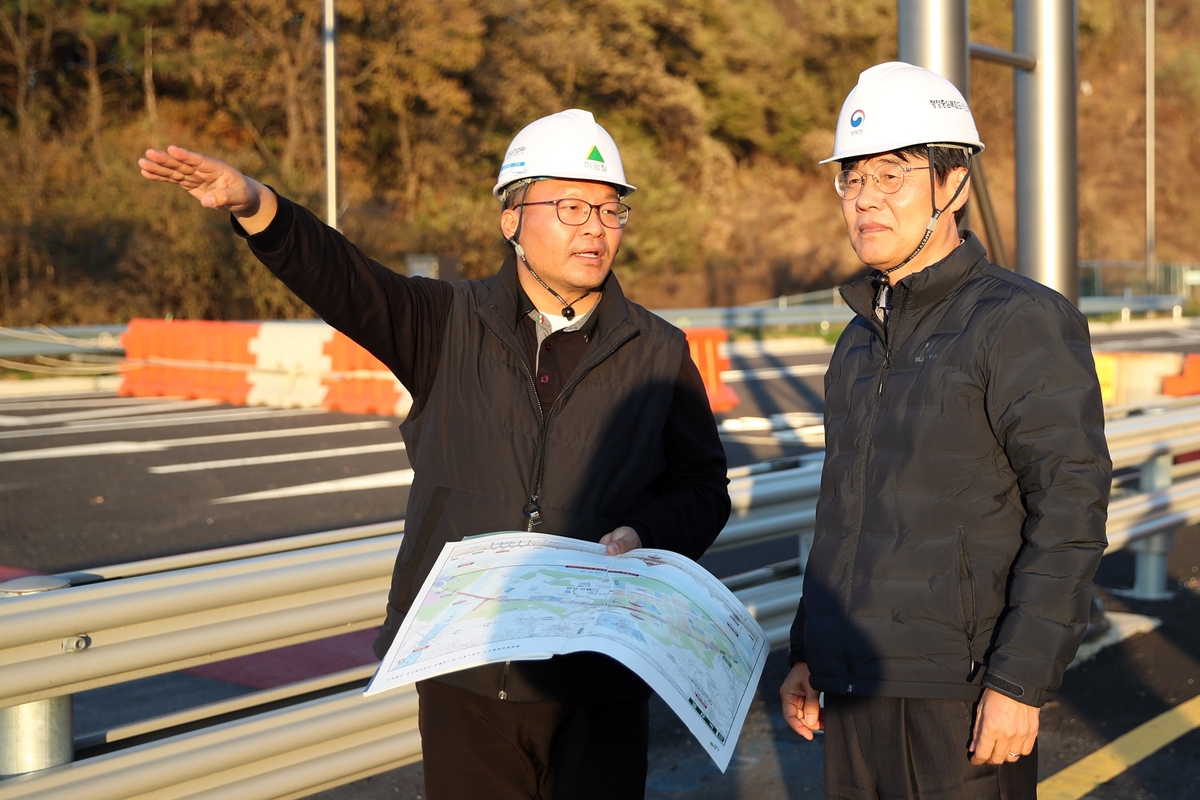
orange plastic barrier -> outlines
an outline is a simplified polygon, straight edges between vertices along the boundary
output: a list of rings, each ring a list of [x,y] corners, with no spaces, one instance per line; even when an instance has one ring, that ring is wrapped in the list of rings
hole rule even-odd
[[[733,409],[740,402],[733,390],[722,382],[720,375],[722,371],[729,369],[729,359],[721,357],[719,349],[721,344],[728,341],[728,332],[722,328],[691,328],[685,330],[691,357],[697,366],[707,392],[711,407],[714,412],[723,412]]]
[[[323,350],[331,359],[331,368],[334,372],[369,371],[383,373],[387,377],[363,378],[326,378],[321,381],[329,390],[322,404],[325,408],[353,413],[368,413],[386,415],[396,415],[403,396],[403,391],[385,366],[366,351],[339,332],[335,334]]]
[[[1175,397],[1200,394],[1200,355],[1187,355],[1184,362],[1182,373],[1176,376],[1168,376],[1163,379],[1163,394]]]
[[[136,319],[131,321],[121,338],[129,361],[160,359],[169,363],[147,363],[126,373],[119,394],[126,396],[172,396],[211,399],[233,404],[245,404],[250,387],[246,372],[255,365],[256,358],[249,350],[249,342],[257,335],[259,324],[241,323]],[[199,362],[210,366],[192,366],[186,362]]]

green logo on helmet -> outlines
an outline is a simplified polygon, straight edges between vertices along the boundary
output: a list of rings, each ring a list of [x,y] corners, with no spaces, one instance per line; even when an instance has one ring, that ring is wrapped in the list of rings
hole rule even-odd
[[[604,163],[604,160],[597,146],[593,146],[586,160]]]

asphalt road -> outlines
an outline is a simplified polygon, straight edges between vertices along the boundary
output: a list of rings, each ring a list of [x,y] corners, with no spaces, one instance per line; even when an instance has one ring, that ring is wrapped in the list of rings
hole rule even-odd
[[[392,418],[308,411],[235,408],[207,403],[87,396],[0,400],[0,580],[24,572],[57,572],[402,517],[407,495],[408,463]],[[1048,776],[1158,714],[1195,696],[1200,678],[1200,532],[1181,532],[1170,564],[1179,589],[1169,602],[1139,603],[1106,596],[1109,607],[1161,618],[1158,629],[1101,652],[1094,660],[1073,670],[1044,714],[1041,773]],[[820,743],[801,742],[782,724],[775,692],[787,668],[779,651],[769,663],[730,771],[721,776],[663,703],[655,703],[649,798],[797,798],[821,794]],[[788,427],[730,425],[728,420],[770,420],[771,416],[821,411],[822,375],[830,350],[769,343],[755,352],[739,349],[730,383],[742,402],[723,417],[731,466],[801,454],[812,449],[787,436]],[[232,682],[193,675],[159,677],[78,697],[81,733],[113,722],[250,690]],[[1086,796],[1165,798],[1200,796],[1200,735],[1192,732]],[[1097,349],[1200,351],[1200,329],[1144,330],[1131,328],[1095,334]],[[318,795],[327,798],[420,797],[420,764]],[[791,556],[793,543],[782,543],[704,560],[720,576]],[[1132,584],[1132,557],[1121,553],[1106,557],[1097,583],[1111,589]]]

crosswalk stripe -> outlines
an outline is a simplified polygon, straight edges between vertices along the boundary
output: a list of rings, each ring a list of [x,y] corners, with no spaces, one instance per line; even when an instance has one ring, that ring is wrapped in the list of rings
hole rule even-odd
[[[185,472],[204,471],[225,468],[281,463],[404,450],[406,445],[402,442],[388,443],[297,452],[252,457],[236,458],[149,467],[148,472],[154,474],[169,474]]]
[[[1038,800],[1079,800],[1099,786],[1109,781],[1177,739],[1200,726],[1200,695],[1165,712],[1121,736],[1103,747],[1038,783]]]
[[[292,486],[219,498],[210,501],[211,504],[224,504],[295,497],[383,488],[403,487],[411,485],[414,473],[410,468],[402,470]]]

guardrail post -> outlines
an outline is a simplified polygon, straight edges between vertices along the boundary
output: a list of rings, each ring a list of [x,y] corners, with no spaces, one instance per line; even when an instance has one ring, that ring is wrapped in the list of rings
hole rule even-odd
[[[1174,544],[1174,531],[1164,531],[1134,540],[1129,546],[1136,554],[1134,587],[1123,595],[1137,600],[1160,600],[1172,598],[1173,594],[1167,590],[1167,561]],[[1170,488],[1173,457],[1170,453],[1156,457],[1142,465],[1139,483],[1140,491],[1149,493]]]
[[[70,694],[0,709],[0,780],[70,762],[74,759],[73,698]],[[69,581],[53,576],[31,576],[0,583],[0,598],[21,596],[68,587]],[[72,644],[72,649],[78,649],[77,645]]]

